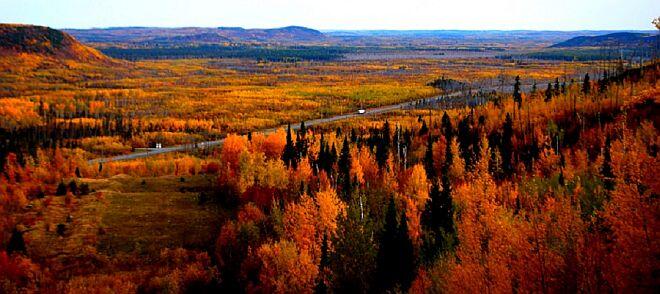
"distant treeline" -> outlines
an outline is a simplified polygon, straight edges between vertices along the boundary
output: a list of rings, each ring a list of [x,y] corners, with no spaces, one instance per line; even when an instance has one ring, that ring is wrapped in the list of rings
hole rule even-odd
[[[467,85],[463,82],[448,78],[445,78],[444,75],[442,77],[435,80],[426,84],[430,86],[446,91],[463,90],[465,89]]]
[[[241,58],[270,61],[285,62],[289,62],[306,60],[319,61],[326,61],[340,59],[349,50],[338,47],[312,46],[278,47],[240,46],[206,45],[196,45],[194,46],[168,47],[134,48],[123,48],[113,47],[101,49],[103,53],[112,57],[129,60],[160,59],[212,58]]]
[[[498,57],[505,59],[511,59],[528,58],[542,60],[580,61],[611,60],[615,60],[622,58],[625,60],[633,58],[637,59],[639,58],[648,59],[652,57],[653,55],[652,49],[647,48],[631,49],[622,49],[596,48],[592,49],[581,48],[577,49],[571,49],[549,50],[527,53],[516,55],[503,55]]]
[[[451,51],[457,51],[476,52],[482,52],[493,51],[502,52],[506,50],[505,48],[497,47],[457,47],[453,48],[447,48],[442,50]]]

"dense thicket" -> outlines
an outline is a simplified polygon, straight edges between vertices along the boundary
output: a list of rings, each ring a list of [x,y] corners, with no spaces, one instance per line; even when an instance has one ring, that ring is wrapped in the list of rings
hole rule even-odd
[[[283,47],[236,46],[213,45],[195,45],[191,46],[186,46],[166,47],[158,46],[143,48],[129,48],[111,47],[100,50],[109,57],[131,60],[156,59],[177,59],[200,58],[242,58],[278,62],[291,62],[304,60],[321,61],[335,60],[341,58],[349,50],[338,47],[307,46]]]

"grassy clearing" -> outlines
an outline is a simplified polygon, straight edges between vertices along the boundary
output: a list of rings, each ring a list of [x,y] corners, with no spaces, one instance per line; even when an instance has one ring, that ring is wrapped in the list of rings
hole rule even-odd
[[[75,264],[72,260],[97,261],[101,263],[109,257],[119,254],[137,254],[146,257],[157,256],[162,249],[178,247],[191,248],[212,248],[218,231],[227,212],[221,208],[213,205],[199,206],[197,199],[198,193],[194,190],[208,185],[208,179],[203,176],[185,177],[183,183],[180,177],[174,176],[139,178],[121,175],[106,179],[82,179],[78,182],[88,183],[94,192],[90,196],[74,197],[72,204],[67,205],[64,197],[50,197],[32,201],[33,208],[26,215],[34,220],[25,236],[31,256],[50,261],[61,266],[60,270],[65,270]],[[63,224],[66,228],[64,235],[60,236],[57,232],[57,224]]]

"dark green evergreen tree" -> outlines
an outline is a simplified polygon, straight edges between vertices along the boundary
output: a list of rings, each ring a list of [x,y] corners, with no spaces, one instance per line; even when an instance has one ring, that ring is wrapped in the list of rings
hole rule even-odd
[[[282,158],[283,161],[287,167],[293,167],[294,169],[297,168],[297,164],[298,158],[295,146],[292,139],[291,128],[291,127],[289,123],[287,130],[286,140],[286,144],[283,151]]]
[[[428,179],[432,182],[436,181],[437,174],[436,173],[434,165],[433,151],[433,147],[434,141],[432,134],[428,134],[427,139],[427,144],[424,161],[424,166],[426,173]]]
[[[321,256],[319,265],[318,269],[319,273],[317,277],[317,282],[315,290],[315,293],[319,294],[328,293],[328,287],[326,283],[326,272],[329,266],[328,245],[327,235],[324,235],[321,248]]]
[[[427,125],[425,121],[426,120],[422,120],[422,125],[419,131],[419,135],[422,136],[428,133],[429,130]]]
[[[435,204],[435,214],[434,226],[439,228],[443,232],[447,234],[454,234],[453,210],[452,193],[451,185],[448,174],[444,174],[441,178],[442,188],[439,199],[439,203]]]
[[[397,273],[400,275],[397,278],[401,292],[407,292],[416,275],[416,262],[414,254],[414,248],[413,243],[408,232],[407,218],[404,213],[401,217],[401,221],[399,225],[397,237],[399,245],[398,254],[397,256],[399,265]]]
[[[338,159],[338,155],[335,143],[333,143],[329,153],[329,158],[330,160],[329,165],[328,165],[330,170],[332,170],[334,165],[337,161]]]
[[[26,249],[25,242],[23,236],[23,232],[20,231],[16,228],[14,228],[6,248],[7,254],[10,255],[14,253],[20,253],[24,254],[26,253]]]
[[[584,79],[583,78],[582,92],[586,95],[590,93],[591,84],[589,75],[590,74],[586,73]]]
[[[72,194],[77,195],[78,193],[78,187],[76,182],[74,181],[76,180],[71,180],[68,186],[68,189]]]
[[[333,249],[331,253],[330,265],[332,270],[332,284],[333,292],[340,293],[368,293],[375,292],[380,285],[380,281],[374,279],[376,270],[378,250],[373,237],[374,233],[373,226],[368,213],[363,211],[359,199],[354,199],[348,207],[345,216],[341,216],[338,222],[337,234],[333,239]]]
[[[544,101],[547,102],[551,101],[553,96],[552,86],[549,82],[547,88],[545,91],[545,97]]]
[[[304,122],[305,121],[301,122],[300,128],[297,133],[297,137],[295,149],[297,150],[299,158],[303,158],[307,156],[308,148],[308,141],[306,136],[307,134],[307,129]]]
[[[450,143],[452,138],[453,138],[453,129],[451,121],[447,113],[445,111],[444,113],[441,122],[441,128],[446,140],[446,142]]]
[[[377,141],[376,152],[376,159],[378,163],[381,168],[386,168],[387,162],[389,156],[391,144],[390,127],[389,122],[385,120],[385,123],[379,135],[379,140]]]
[[[512,174],[514,167],[512,160],[513,160],[513,123],[511,117],[509,113],[507,113],[504,125],[503,126],[502,142],[501,149],[502,164],[502,168],[507,177]]]
[[[520,86],[521,85],[519,76],[516,76],[514,85],[513,94],[514,101],[517,105],[518,109],[522,108],[521,107],[522,101],[522,96]]]
[[[351,183],[350,171],[352,162],[350,151],[348,138],[345,136],[342,148],[338,163],[338,180],[340,181],[341,193],[344,201],[348,201],[350,198],[352,188]]]
[[[62,182],[60,182],[57,187],[56,190],[56,196],[62,196],[66,194],[67,193],[67,189],[66,185]]]
[[[475,142],[475,135],[472,126],[472,115],[469,115],[460,120],[457,127],[457,138],[459,145],[459,151],[460,156],[464,159],[465,163],[465,168],[472,171],[476,157],[475,152],[478,146],[478,142],[479,141]]]
[[[397,285],[403,293],[408,290],[415,276],[415,272],[416,264],[413,245],[408,233],[407,219],[404,214],[401,217],[401,222],[397,222],[397,214],[394,199],[390,198],[380,242],[377,263],[377,286],[381,292],[393,291]]]
[[[445,160],[442,165],[442,174],[448,174],[452,164],[453,164],[453,154],[451,148],[453,136],[454,131],[450,120],[446,112],[445,112],[442,118],[442,123],[441,128],[442,128],[446,143],[445,148]]]
[[[391,197],[389,203],[385,218],[384,226],[380,238],[380,245],[377,258],[377,274],[376,278],[377,286],[381,292],[384,292],[394,288],[399,281],[399,271],[402,270],[399,257],[401,253],[399,246],[399,232],[396,208],[393,197]]]

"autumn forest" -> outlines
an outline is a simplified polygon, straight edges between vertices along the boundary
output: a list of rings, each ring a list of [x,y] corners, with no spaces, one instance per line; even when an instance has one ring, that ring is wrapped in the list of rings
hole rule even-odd
[[[660,179],[659,147],[660,105],[658,30],[604,35],[612,32],[486,31],[398,33],[394,31],[318,31],[302,27],[272,29],[212,28],[124,28],[59,30],[43,26],[0,24],[0,293],[655,293],[660,285]]]

